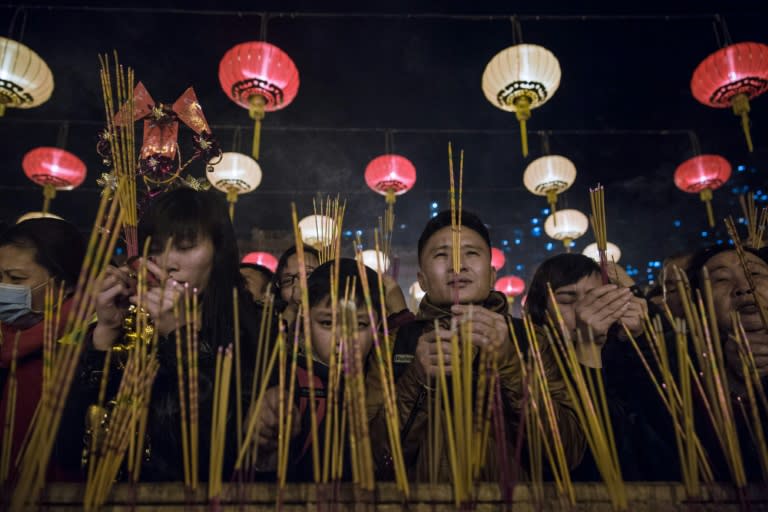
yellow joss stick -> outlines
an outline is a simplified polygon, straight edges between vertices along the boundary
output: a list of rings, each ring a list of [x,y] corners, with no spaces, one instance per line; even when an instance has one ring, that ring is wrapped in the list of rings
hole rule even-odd
[[[233,288],[233,308],[235,361],[236,397],[236,435],[238,451],[242,448],[242,391],[241,387],[242,383],[241,370],[240,332],[239,309],[239,302],[238,291],[236,287]]]
[[[17,387],[18,385],[16,377],[18,346],[21,331],[17,331],[13,344],[12,351],[12,356],[7,387],[8,391],[3,432],[3,438],[2,455],[0,458],[0,483],[6,482],[10,473],[10,463],[12,456],[13,437],[15,422]]]
[[[757,306],[764,329],[768,330],[768,306],[763,303],[762,296],[754,291],[758,289],[754,281],[753,275],[748,262],[747,257],[732,218],[728,217],[725,221],[726,228],[730,237],[733,242],[738,258],[746,279],[749,285],[751,292],[750,292]]]
[[[442,348],[442,341],[438,335],[435,340],[438,351],[439,386],[443,396],[445,415],[446,434],[448,445],[448,451],[449,461],[455,489],[455,501],[457,508],[463,501],[464,495],[459,476],[456,443],[452,421],[453,415],[451,412],[451,403],[448,396],[448,388],[444,358],[444,354]],[[437,320],[435,320],[435,332],[440,328]]]

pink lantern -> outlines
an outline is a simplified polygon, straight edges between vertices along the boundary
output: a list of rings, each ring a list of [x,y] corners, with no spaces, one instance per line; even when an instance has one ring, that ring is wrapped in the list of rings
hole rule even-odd
[[[85,164],[75,155],[65,150],[54,147],[38,147],[28,152],[23,158],[22,167],[26,176],[35,183],[43,187],[44,201],[43,212],[47,214],[50,201],[54,197],[57,190],[71,190],[79,186],[84,181],[87,171]]]
[[[511,299],[522,294],[525,289],[525,282],[517,276],[509,275],[510,276],[505,276],[498,279],[495,284],[494,289],[503,293],[510,299]]]
[[[491,266],[498,272],[504,267],[505,263],[505,256],[503,252],[499,248],[491,247]]]
[[[252,155],[254,159],[259,160],[259,151],[261,122],[266,112],[276,111],[289,105],[297,95],[299,84],[299,73],[292,59],[278,47],[265,42],[245,42],[237,45],[228,50],[220,61],[219,72],[220,85],[229,98],[240,106],[249,110],[250,117],[255,120]]]
[[[705,204],[710,228],[715,226],[714,216],[711,204],[712,192],[723,185],[731,176],[731,165],[726,159],[718,155],[707,154],[696,156],[685,161],[675,170],[674,177],[675,185],[681,190],[688,193],[698,193]]]
[[[402,156],[394,154],[387,154],[378,157],[371,161],[366,168],[365,173],[366,184],[374,191],[387,197],[387,202],[394,202],[394,196],[403,194],[412,188],[416,181],[416,170],[414,165],[406,158]]]
[[[254,264],[263,266],[267,268],[274,273],[276,271],[278,264],[278,260],[272,255],[268,253],[264,252],[251,252],[244,256],[241,262],[244,263]]]

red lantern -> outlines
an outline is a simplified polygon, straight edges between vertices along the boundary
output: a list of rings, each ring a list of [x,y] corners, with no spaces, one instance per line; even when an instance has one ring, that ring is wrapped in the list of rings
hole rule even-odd
[[[503,251],[497,248],[493,247],[491,249],[491,266],[498,272],[504,267],[505,263],[505,257]]]
[[[250,116],[255,122],[252,155],[258,161],[259,151],[261,122],[266,112],[278,111],[290,104],[297,95],[299,84],[299,73],[294,63],[288,55],[279,48],[266,42],[245,42],[232,47],[222,58],[219,68],[219,78],[222,89],[232,101],[249,110]]]
[[[510,275],[499,278],[496,282],[494,288],[497,291],[504,293],[510,300],[517,296],[521,295],[525,289],[525,282],[517,276]]]
[[[278,265],[278,260],[272,255],[268,253],[264,252],[251,252],[244,256],[241,262],[246,263],[260,265],[265,267],[275,273]]]
[[[693,74],[691,82],[692,95],[700,102],[713,108],[732,108],[735,115],[740,117],[750,153],[753,149],[749,126],[749,101],[768,90],[768,46],[760,43],[746,42],[730,45],[711,54],[698,65]]]
[[[366,168],[365,173],[365,177],[366,183],[373,191],[386,196],[388,202],[394,202],[394,196],[403,194],[413,187],[416,181],[416,170],[414,165],[406,158],[402,156],[393,154],[386,154],[378,157],[371,161]]]
[[[37,184],[42,186],[44,196],[43,213],[47,213],[50,201],[54,197],[57,190],[70,190],[79,186],[84,181],[87,171],[85,164],[75,155],[65,150],[54,147],[38,147],[28,152],[23,158],[22,165],[24,172],[28,178]]]
[[[701,199],[705,204],[710,228],[715,226],[714,217],[711,204],[712,196],[712,191],[720,187],[731,177],[731,165],[726,159],[718,155],[705,154],[696,156],[682,163],[676,170],[674,174],[675,185],[682,191],[690,193],[699,193]]]

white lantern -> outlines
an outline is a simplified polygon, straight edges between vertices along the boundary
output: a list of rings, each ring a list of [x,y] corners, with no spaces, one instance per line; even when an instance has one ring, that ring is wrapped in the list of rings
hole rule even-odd
[[[378,270],[383,273],[387,271],[391,262],[388,257],[380,251],[371,249],[362,251],[361,255],[364,265],[374,270]]]
[[[552,212],[554,212],[558,195],[568,189],[575,180],[577,172],[573,163],[565,157],[557,155],[549,155],[538,158],[529,164],[524,172],[523,181],[526,188],[533,194],[546,197]]]
[[[208,181],[217,189],[227,194],[227,200],[230,204],[230,219],[234,214],[234,205],[237,200],[238,195],[250,192],[260,185],[262,178],[262,172],[260,166],[254,159],[247,155],[235,152],[225,152],[218,163],[211,166],[207,174]]]
[[[488,101],[498,108],[510,112],[515,112],[520,125],[524,157],[528,154],[527,144],[526,121],[530,118],[531,110],[543,104],[551,98],[560,84],[561,72],[558,60],[549,50],[538,45],[520,44],[509,47],[495,55],[486,66],[482,78],[482,89]]]
[[[301,231],[301,235],[303,242],[318,249],[322,247],[330,245],[336,235],[336,227],[334,219],[328,216],[318,215],[312,215],[304,218],[299,221],[298,225]]]
[[[36,219],[47,218],[51,218],[60,220],[64,220],[63,218],[55,214],[38,211],[31,211],[26,213],[21,216],[16,220],[16,225],[27,220]]]
[[[621,256],[621,252],[618,246],[610,242],[607,242],[606,253],[607,261],[617,263]],[[582,254],[598,262],[599,264],[600,260],[597,245],[597,243],[592,243],[583,248]]]
[[[4,114],[6,107],[19,108],[30,108],[38,106],[50,99],[54,86],[53,74],[44,60],[28,47],[16,41],[2,37],[0,37],[0,117]]]
[[[414,300],[416,305],[418,305],[426,293],[421,287],[418,281],[414,281],[409,288],[409,293],[410,297]]]
[[[556,212],[547,217],[544,227],[548,236],[554,239],[563,241],[564,245],[568,248],[572,241],[581,237],[587,232],[589,225],[588,218],[580,211],[573,209],[564,209]]]

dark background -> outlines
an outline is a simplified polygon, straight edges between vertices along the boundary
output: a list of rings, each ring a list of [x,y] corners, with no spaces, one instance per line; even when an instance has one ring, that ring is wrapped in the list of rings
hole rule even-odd
[[[400,255],[400,281],[405,288],[415,277],[415,245],[422,227],[434,211],[448,207],[447,142],[465,151],[465,205],[488,223],[495,244],[507,252],[505,271],[529,279],[539,261],[563,249],[543,233],[545,199],[530,195],[521,184],[525,165],[542,154],[540,131],[549,132],[551,152],[571,158],[579,172],[574,186],[562,197],[559,207],[575,207],[588,214],[588,188],[600,182],[606,187],[608,238],[623,249],[622,263],[642,283],[666,255],[710,243],[729,243],[723,229],[709,230],[699,197],[679,192],[671,179],[676,166],[693,155],[690,132],[698,135],[702,152],[721,154],[733,164],[733,179],[714,195],[715,214],[740,216],[737,193],[756,191],[759,205],[768,205],[768,96],[751,102],[755,153],[748,153],[738,119],[728,110],[712,109],[699,104],[690,93],[689,81],[695,66],[718,46],[713,29],[714,13],[723,14],[733,41],[767,42],[768,2],[662,4],[601,2],[579,6],[573,3],[529,5],[437,2],[369,5],[220,2],[208,4],[159,2],[25,4],[10,34],[45,58],[55,77],[55,91],[48,103],[31,110],[9,109],[0,123],[0,218],[11,221],[24,212],[41,208],[41,190],[25,178],[20,165],[25,153],[36,146],[57,144],[65,121],[69,124],[64,146],[86,162],[89,177],[79,189],[58,194],[51,209],[88,231],[92,222],[99,192],[95,179],[104,171],[95,152],[95,135],[104,121],[96,54],[118,49],[122,63],[131,65],[156,100],[171,103],[190,85],[194,86],[206,115],[225,150],[232,150],[236,130],[241,129],[239,151],[249,153],[252,125],[247,112],[231,102],[218,86],[218,60],[236,43],[259,39],[262,11],[271,11],[266,39],[291,55],[302,77],[297,99],[284,110],[266,115],[262,136],[261,165],[264,175],[261,186],[237,202],[235,225],[243,249],[281,250],[290,226],[290,201],[296,201],[300,215],[311,214],[313,196],[339,193],[347,199],[346,240],[359,229],[367,246],[385,201],[366,187],[362,174],[368,161],[385,151],[385,131],[392,133],[394,151],[412,160],[419,176],[414,189],[397,200],[395,253]],[[534,111],[529,124],[530,156],[522,158],[516,118],[490,105],[479,86],[485,65],[496,53],[513,44],[512,15],[519,14],[524,42],[543,45],[558,57],[562,71],[561,86],[549,102]],[[0,6],[0,30],[5,30],[19,4]],[[589,233],[574,243],[578,252],[593,239]],[[181,128],[179,142],[189,141],[191,131]],[[199,163],[190,173],[201,177],[205,171]]]

